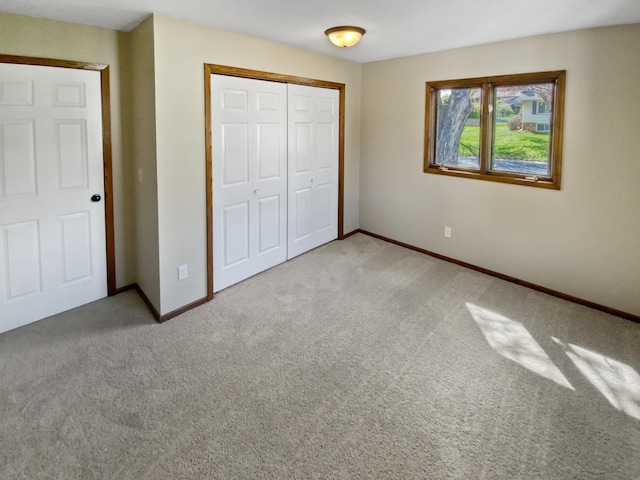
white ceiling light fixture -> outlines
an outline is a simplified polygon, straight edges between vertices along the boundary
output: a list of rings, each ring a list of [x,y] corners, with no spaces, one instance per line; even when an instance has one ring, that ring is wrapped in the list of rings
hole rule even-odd
[[[345,48],[353,46],[359,42],[361,38],[366,32],[363,28],[352,26],[337,26],[329,29],[325,31],[325,34],[334,45]]]

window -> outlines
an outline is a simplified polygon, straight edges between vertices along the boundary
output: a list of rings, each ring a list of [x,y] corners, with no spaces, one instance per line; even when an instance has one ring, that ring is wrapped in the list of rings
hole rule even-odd
[[[426,82],[426,111],[424,172],[555,189],[560,189],[562,134],[564,101],[565,71],[558,71],[445,81]]]
[[[546,109],[546,105],[545,101],[535,101],[533,104],[533,114],[544,114]]]

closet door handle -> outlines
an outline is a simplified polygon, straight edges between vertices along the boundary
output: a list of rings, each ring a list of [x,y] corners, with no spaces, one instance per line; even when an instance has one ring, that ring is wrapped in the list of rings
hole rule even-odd
[[[260,189],[255,189],[253,193],[256,195],[260,193]]]
[[[311,178],[310,181],[310,183],[315,183],[315,178]]]

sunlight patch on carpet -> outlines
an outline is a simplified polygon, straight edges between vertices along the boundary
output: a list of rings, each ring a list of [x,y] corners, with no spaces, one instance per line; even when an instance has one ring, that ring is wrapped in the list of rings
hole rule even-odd
[[[470,303],[466,303],[467,308],[480,328],[490,346],[498,353],[504,357],[517,363],[531,371],[564,387],[575,390],[571,384],[542,348],[523,325],[517,322],[497,313]]]
[[[564,348],[565,352],[578,369],[607,400],[615,408],[635,418],[640,420],[640,376],[634,368],[624,363],[590,350],[571,344],[567,344],[552,336],[553,340]]]

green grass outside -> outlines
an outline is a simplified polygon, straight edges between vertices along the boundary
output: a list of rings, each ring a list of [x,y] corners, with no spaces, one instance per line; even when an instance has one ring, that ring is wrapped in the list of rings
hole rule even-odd
[[[497,124],[494,131],[495,135],[494,144],[494,158],[534,161],[547,161],[548,155],[549,134],[545,133],[535,133],[526,131],[522,132],[510,131],[506,124]],[[459,155],[464,156],[477,156],[478,152],[479,138],[479,126],[466,126],[462,132],[459,151]]]

